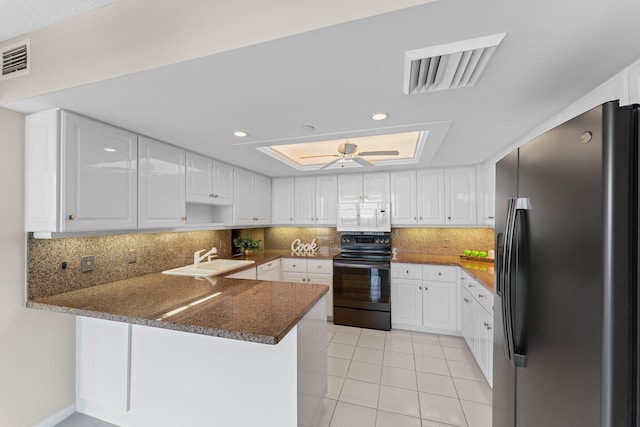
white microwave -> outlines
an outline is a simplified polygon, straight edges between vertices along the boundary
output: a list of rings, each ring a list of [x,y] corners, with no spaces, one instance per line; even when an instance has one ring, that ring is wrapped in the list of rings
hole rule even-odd
[[[389,204],[375,203],[339,203],[338,210],[337,231],[341,231],[390,232],[390,208]]]

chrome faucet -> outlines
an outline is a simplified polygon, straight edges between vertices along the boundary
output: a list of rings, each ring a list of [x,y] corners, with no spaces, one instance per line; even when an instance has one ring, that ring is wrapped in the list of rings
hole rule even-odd
[[[194,252],[194,265],[198,265],[201,262],[207,257],[207,261],[211,261],[212,258],[217,258],[217,249],[218,248],[214,247],[212,249],[207,252],[203,255],[199,255],[206,250],[201,250]]]

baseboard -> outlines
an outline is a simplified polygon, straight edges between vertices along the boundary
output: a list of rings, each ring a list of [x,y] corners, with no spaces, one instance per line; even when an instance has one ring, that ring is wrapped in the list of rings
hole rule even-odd
[[[77,405],[73,404],[43,420],[34,425],[33,427],[53,427],[57,424],[63,420],[67,418],[76,412],[76,406]]]

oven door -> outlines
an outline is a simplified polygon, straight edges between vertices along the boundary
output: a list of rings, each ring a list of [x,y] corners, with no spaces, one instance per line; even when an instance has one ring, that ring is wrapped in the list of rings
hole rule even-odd
[[[352,309],[369,310],[390,312],[390,270],[389,263],[363,260],[340,260],[334,259],[333,268],[333,295],[334,307],[340,307]]]

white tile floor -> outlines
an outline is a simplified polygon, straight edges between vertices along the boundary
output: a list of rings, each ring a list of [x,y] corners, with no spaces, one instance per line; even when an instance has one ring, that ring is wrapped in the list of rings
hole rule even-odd
[[[327,350],[328,388],[325,404],[325,414],[320,427],[491,427],[491,412],[492,392],[462,338],[395,330],[387,332],[327,324]],[[60,423],[56,427],[115,427],[113,425],[83,414],[76,413]]]
[[[462,338],[397,330],[387,332],[334,325],[330,322],[327,327],[328,389],[321,427],[448,427],[452,426],[473,427],[491,427],[491,412],[492,392]]]

